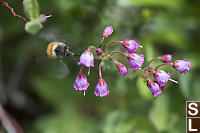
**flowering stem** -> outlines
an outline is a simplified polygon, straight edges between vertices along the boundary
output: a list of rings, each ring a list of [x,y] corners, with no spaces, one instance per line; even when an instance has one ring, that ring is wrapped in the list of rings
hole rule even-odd
[[[173,63],[163,63],[165,64],[161,64],[156,67],[155,68],[156,71],[159,67],[167,65],[173,65]]]
[[[102,78],[101,69],[101,64],[99,64],[99,74],[100,80]]]
[[[144,76],[147,80],[151,80],[151,79],[147,73],[146,72]]]
[[[99,65],[99,76],[101,80],[102,78],[101,67],[103,66],[104,62],[101,62]]]
[[[94,59],[101,60],[101,57],[99,56],[94,56]]]
[[[96,47],[95,47],[91,45],[91,46],[88,47],[88,49],[91,49],[92,48],[96,50]]]
[[[156,72],[152,69],[146,68],[143,70],[148,70],[146,71],[154,73]]]
[[[120,51],[115,51],[111,53],[111,56],[116,53],[119,53],[123,55],[128,56],[128,54],[126,53],[124,53]]]
[[[106,38],[104,37],[103,36],[100,42],[99,48],[101,48],[104,40]]]
[[[9,4],[1,0],[0,1],[0,2],[10,10],[15,17],[17,17],[26,23],[27,21],[28,23],[28,20],[21,16],[15,13],[13,8],[12,7],[8,5]]]
[[[163,58],[161,57],[158,57],[154,58],[147,63],[147,67],[148,66],[155,60]]]
[[[118,61],[113,57],[109,55],[108,58],[112,59],[115,63],[118,63]]]
[[[83,66],[81,64],[80,72],[82,72],[83,68]]]
[[[114,41],[109,43],[105,46],[104,50],[105,52],[106,53],[111,44],[120,44],[124,42],[122,41]]]

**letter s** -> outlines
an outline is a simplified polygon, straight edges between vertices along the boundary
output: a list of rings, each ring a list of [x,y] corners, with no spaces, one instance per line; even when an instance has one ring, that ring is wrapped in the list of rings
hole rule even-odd
[[[189,103],[189,105],[188,105],[189,109],[190,109],[188,112],[190,116],[191,115],[191,116],[194,116],[198,114],[198,109],[197,108],[198,106],[197,103]],[[192,105],[195,106],[195,107],[192,107]],[[194,111],[193,113],[190,110]],[[196,107],[196,108],[195,107]]]

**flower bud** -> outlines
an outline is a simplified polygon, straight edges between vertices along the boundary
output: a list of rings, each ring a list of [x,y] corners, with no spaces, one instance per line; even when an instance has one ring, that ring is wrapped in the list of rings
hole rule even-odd
[[[113,30],[112,26],[107,26],[104,30],[103,34],[101,35],[106,38],[107,38],[112,34]]]
[[[164,72],[166,71],[160,70],[156,70],[154,74],[154,77],[159,84],[161,88],[164,88],[164,86],[168,81],[170,79],[170,75],[172,74],[168,73]]]
[[[162,62],[167,63],[171,62],[172,58],[172,55],[168,54],[164,55],[161,57]]]
[[[88,49],[84,51],[80,57],[80,62],[76,63],[79,65],[82,65],[86,67],[94,67],[94,57],[91,51],[89,50],[91,49]]]
[[[127,68],[120,62],[119,61],[116,65],[121,75],[125,76],[127,73]]]
[[[148,87],[152,93],[154,97],[157,97],[160,93],[161,95],[162,90],[159,85],[151,80],[149,80],[147,84]]]
[[[189,61],[187,60],[189,59],[185,59],[183,60],[177,60],[173,62],[173,67],[181,73],[182,73],[186,74],[190,69],[190,65],[191,65]]]
[[[132,54],[128,54],[127,58],[132,69],[133,70],[138,70],[142,67],[144,60],[144,55],[141,54],[141,55],[134,53]]]
[[[124,40],[123,42],[123,46],[129,53],[133,53],[137,51],[138,47],[142,47],[138,44],[137,43],[135,40]]]
[[[101,55],[102,53],[102,49],[101,48],[97,48],[96,51],[97,55]]]
[[[100,78],[95,89],[94,94],[97,96],[104,97],[102,96],[107,96],[109,93],[109,89],[108,91],[107,85],[104,79]]]
[[[47,19],[48,18],[52,16],[50,15],[48,16],[44,14],[40,14],[39,18],[35,19],[41,23],[44,23]]]
[[[77,90],[87,90],[87,89],[89,85],[88,81],[87,83],[87,78],[83,72],[79,72],[73,85],[74,89]]]

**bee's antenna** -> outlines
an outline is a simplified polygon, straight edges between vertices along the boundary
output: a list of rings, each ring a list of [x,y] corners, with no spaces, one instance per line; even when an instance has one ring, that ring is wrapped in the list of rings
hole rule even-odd
[[[74,61],[75,60],[76,62],[77,59],[73,56],[75,56],[74,52],[72,52],[71,55]]]
[[[80,57],[80,55],[75,53],[76,52],[72,52],[71,55],[74,56]]]

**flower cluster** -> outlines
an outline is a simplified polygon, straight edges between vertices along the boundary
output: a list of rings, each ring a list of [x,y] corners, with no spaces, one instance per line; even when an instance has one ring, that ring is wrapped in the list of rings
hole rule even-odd
[[[122,55],[126,57],[130,66],[133,71],[140,70],[143,72],[143,77],[148,80],[147,81],[147,85],[151,92],[152,92],[153,96],[158,96],[162,91],[166,83],[170,80],[174,82],[178,82],[177,81],[170,79],[171,74],[166,72],[163,70],[156,70],[161,66],[166,65],[170,65],[172,66],[181,73],[185,73],[184,74],[188,72],[190,68],[190,63],[187,59],[181,60],[177,60],[171,63],[172,57],[170,54],[165,55],[161,57],[157,57],[148,62],[146,67],[142,70],[141,69],[143,65],[144,61],[144,55],[136,53],[138,49],[143,47],[134,40],[132,40],[114,41],[109,43],[102,49],[104,39],[108,38],[113,32],[113,30],[112,26],[107,26],[104,30],[98,49],[94,46],[90,46],[82,53],[80,57],[80,61],[77,64],[81,66],[81,68],[77,76],[73,86],[75,90],[79,90],[84,91],[85,96],[85,92],[89,86],[89,84],[85,75],[82,71],[84,67],[88,67],[88,76],[90,73],[90,67],[94,67],[94,59],[97,59],[101,61],[99,65],[99,79],[95,88],[94,93],[97,96],[103,97],[108,95],[110,93],[109,92],[106,81],[102,78],[102,72],[101,70],[103,66],[109,59],[113,61],[115,63],[120,75],[125,76],[126,76],[128,71],[126,66],[114,58],[114,54],[118,54]],[[108,48],[113,44],[119,44],[123,47],[126,52],[116,51],[111,52],[113,53],[108,53]],[[155,69],[150,65],[152,61],[159,59],[164,63],[155,67]],[[150,78],[149,74],[153,73],[151,74],[153,74],[155,81]],[[90,49],[94,49],[96,53],[95,57]]]
[[[146,68],[144,69],[145,73],[145,77],[148,80],[147,85],[150,90],[155,97],[159,95],[162,91],[165,86],[165,85],[169,80],[173,82],[178,83],[178,82],[170,78],[171,74],[166,72],[163,70],[156,70],[160,67],[166,65],[168,65],[172,66],[181,73],[182,73],[186,74],[190,69],[190,63],[187,59],[181,60],[177,60],[171,63],[172,57],[170,54],[166,54],[161,57],[157,57],[151,60],[148,64]],[[150,66],[151,62],[159,59],[164,63],[155,67],[155,69],[154,70],[152,66]],[[154,73],[153,74],[155,81],[151,80],[149,76],[150,73]]]

